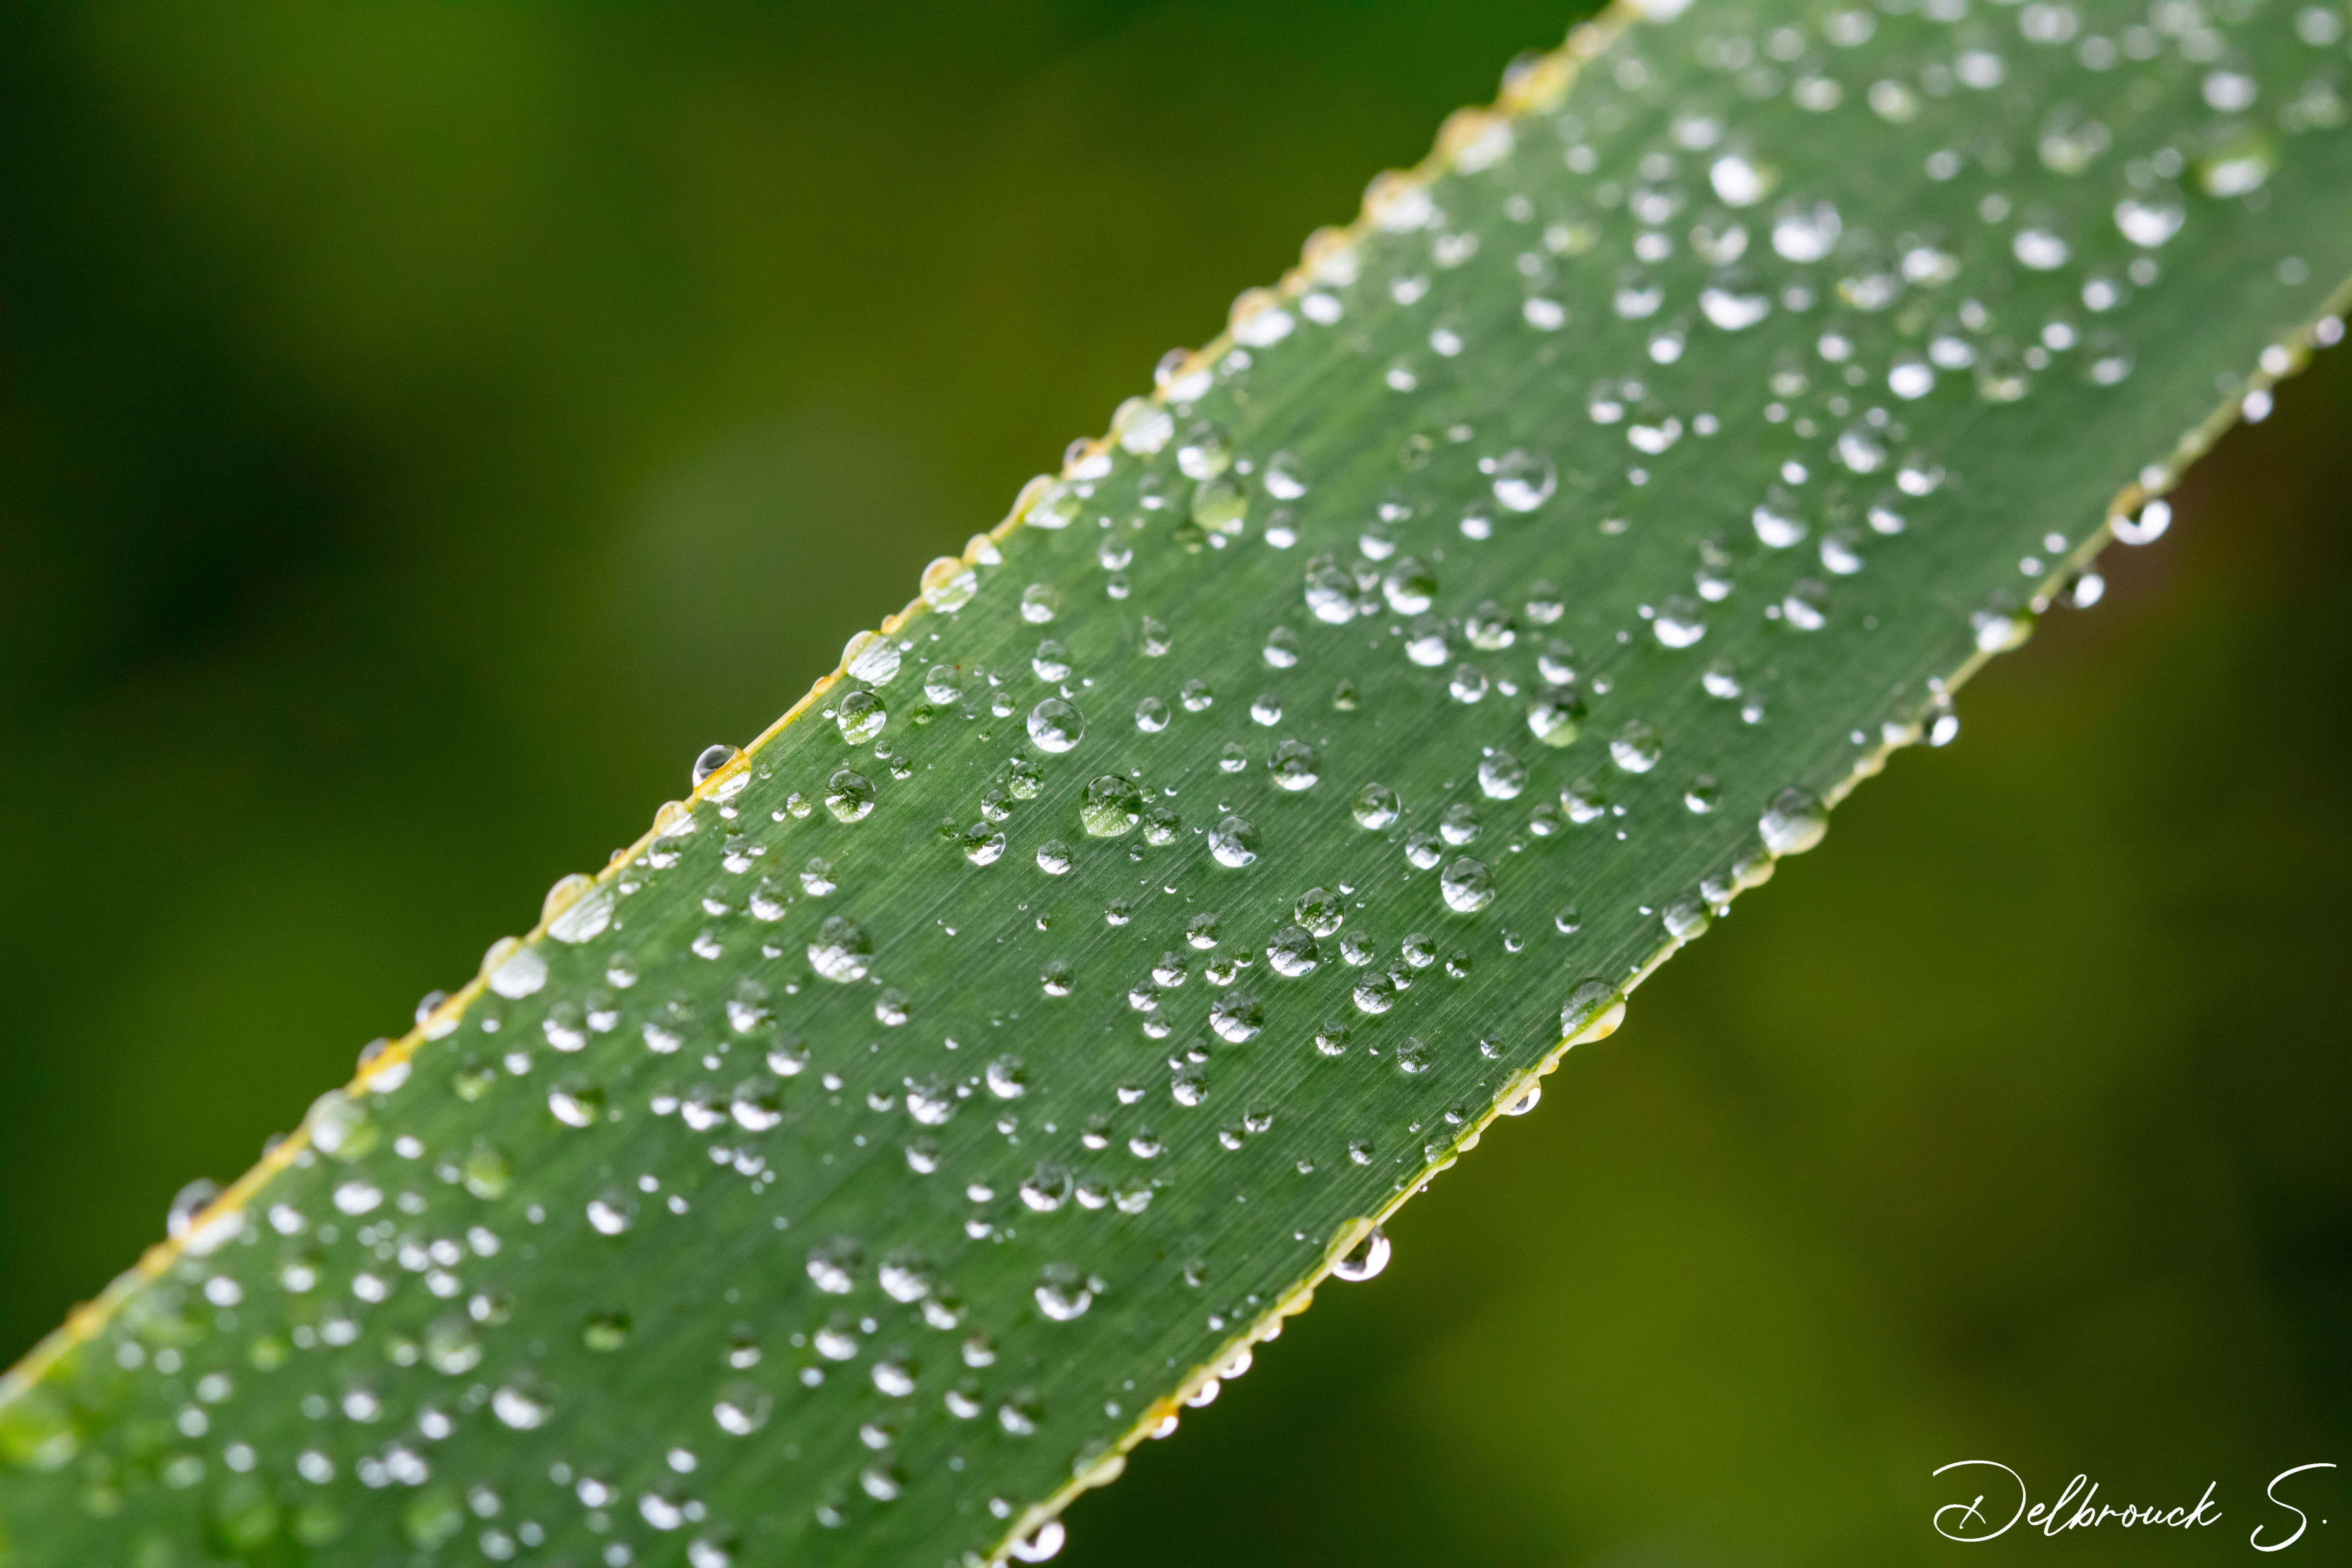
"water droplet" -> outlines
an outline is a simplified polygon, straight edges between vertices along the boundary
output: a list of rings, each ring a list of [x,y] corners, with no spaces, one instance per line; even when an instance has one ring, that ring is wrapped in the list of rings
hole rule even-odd
[[[1763,321],[1772,309],[1769,299],[1766,294],[1738,292],[1720,288],[1710,288],[1702,291],[1700,298],[1701,310],[1711,324],[1723,331],[1741,331]]]
[[[464,1317],[452,1314],[436,1318],[426,1327],[422,1352],[426,1364],[446,1375],[457,1376],[473,1369],[482,1359],[483,1350],[472,1322]]]
[[[315,1100],[304,1121],[313,1147],[331,1158],[347,1163],[367,1153],[378,1142],[379,1131],[365,1103],[340,1090],[331,1090]]]
[[[634,1226],[637,1212],[636,1201],[625,1193],[613,1189],[591,1200],[586,1207],[586,1215],[593,1227],[602,1235],[615,1236],[625,1233]]]
[[[1213,546],[1237,536],[1243,531],[1247,510],[1247,495],[1230,479],[1215,479],[1197,486],[1189,510],[1192,523]],[[1184,531],[1179,530],[1179,541],[1188,538]]]
[[[1081,819],[1087,835],[1099,837],[1117,837],[1129,832],[1140,821],[1145,800],[1139,785],[1122,774],[1103,774],[1089,783],[1080,805]]]
[[[2268,134],[2255,126],[2242,124],[2220,135],[2197,159],[2196,173],[2199,186],[2209,197],[2226,198],[2248,195],[2266,183],[2275,166],[2276,148]]]
[[[989,1090],[998,1099],[1008,1100],[1019,1098],[1027,1091],[1028,1080],[1025,1066],[1019,1057],[1004,1056],[992,1061],[985,1070],[984,1078]]]
[[[2116,517],[2109,520],[2110,531],[2118,542],[2133,547],[2152,542],[2166,532],[2172,519],[2172,510],[2168,501],[2159,499],[2148,501],[2137,517]]]
[[[1223,430],[1213,422],[1203,421],[1195,424],[1188,430],[1176,453],[1178,468],[1188,478],[1202,481],[1212,479],[1223,473],[1233,461],[1233,454],[1229,441]]]
[[[1262,1007],[1257,998],[1248,992],[1227,991],[1217,997],[1212,1005],[1209,1016],[1211,1026],[1221,1037],[1233,1044],[1244,1044],[1256,1037],[1263,1026]]]
[[[840,769],[829,777],[824,802],[829,812],[840,822],[852,823],[861,820],[873,810],[876,793],[874,784],[864,775],[852,769]]]
[[[1398,561],[1383,577],[1381,584],[1383,593],[1391,608],[1400,614],[1415,615],[1428,610],[1437,590],[1435,573],[1416,558],[1408,556]]]
[[[602,1089],[575,1076],[568,1076],[551,1089],[547,1100],[550,1110],[561,1122],[574,1128],[585,1128],[601,1120],[605,1098]]]
[[[940,557],[933,561],[923,572],[920,581],[921,596],[928,606],[936,611],[951,614],[961,609],[976,595],[978,584],[975,570],[955,557]]]
[[[1483,758],[1479,766],[1478,774],[1481,790],[1488,798],[1502,800],[1515,798],[1524,790],[1528,777],[1527,766],[1507,752],[1496,751]]]
[[[1827,811],[1817,796],[1793,786],[1778,794],[1759,818],[1759,828],[1765,846],[1775,857],[1802,853],[1820,844],[1827,829]]]
[[[1075,747],[1084,734],[1085,721],[1083,716],[1075,705],[1060,698],[1048,698],[1034,706],[1025,723],[1032,742],[1047,752],[1065,752]]]
[[[2063,266],[2070,255],[2070,248],[2064,240],[2048,230],[2037,227],[2029,227],[2016,232],[2011,240],[2012,253],[2021,264],[2033,270],[2049,271]]]
[[[1790,589],[1780,605],[1783,620],[1797,630],[1816,632],[1827,624],[1828,590],[1825,585],[1814,579],[1800,579]]]
[[[1441,878],[1441,890],[1446,904],[1459,913],[1475,913],[1492,904],[1495,894],[1491,874],[1485,863],[1464,856],[1455,859],[1446,867]]]
[[[1066,1167],[1043,1162],[1019,1184],[1018,1194],[1024,1205],[1034,1213],[1050,1213],[1058,1210],[1068,1201],[1075,1184],[1073,1177]]]
[[[835,722],[844,740],[852,746],[861,746],[879,736],[887,723],[887,714],[884,700],[877,692],[858,689],[839,700],[835,710]]]
[[[1997,653],[2010,650],[2022,645],[2031,635],[2033,625],[2032,617],[2024,612],[1996,608],[1978,611],[1970,618],[1977,647],[1985,653]]]
[[[1276,931],[1265,951],[1269,965],[1280,975],[1295,978],[1312,973],[1318,965],[1319,952],[1313,933],[1301,925],[1286,925]]]
[[[1562,1007],[1561,1025],[1563,1037],[1573,1040],[1600,1025],[1607,1025],[1602,1033],[1614,1028],[1612,1014],[1622,1016],[1623,999],[1617,988],[1605,980],[1589,979],[1575,986]]]
[[[1842,232],[1842,222],[1835,207],[1828,202],[1817,202],[1809,207],[1798,202],[1785,205],[1777,215],[1771,235],[1772,247],[1782,258],[1803,264],[1821,260],[1829,254]]]
[[[1059,596],[1057,591],[1049,584],[1040,583],[1032,584],[1024,589],[1020,603],[1020,612],[1023,619],[1032,624],[1042,624],[1053,620],[1058,607]]]
[[[1549,500],[1557,489],[1557,467],[1549,458],[1515,448],[1495,460],[1492,471],[1492,490],[1498,503],[1515,513],[1532,512]]]
[[[1664,910],[1663,923],[1669,935],[1677,941],[1688,941],[1704,932],[1710,921],[1706,905],[1698,898],[1686,897],[1677,900]]]
[[[1611,742],[1611,754],[1617,766],[1626,772],[1637,773],[1646,773],[1655,766],[1663,753],[1663,742],[1654,730],[1638,721],[1627,724]]]
[[[1652,623],[1654,634],[1663,646],[1678,649],[1692,646],[1703,637],[1706,629],[1700,605],[1684,595],[1668,597],[1660,607]]]
[[[1135,721],[1138,730],[1146,733],[1157,733],[1164,730],[1170,721],[1171,714],[1167,704],[1158,698],[1145,697],[1138,702],[1135,711]]]
[[[580,1336],[582,1346],[594,1354],[613,1353],[625,1347],[632,1332],[632,1321],[628,1314],[620,1312],[602,1312],[589,1315],[583,1321]]]
[[[1565,688],[1554,687],[1542,689],[1530,700],[1527,721],[1530,733],[1546,745],[1563,748],[1576,741],[1586,712],[1585,705]]]
[[[823,977],[847,984],[865,978],[870,966],[871,941],[862,925],[843,916],[831,916],[822,923],[816,940],[808,944],[806,955],[813,967]]]
[[[1793,547],[1807,536],[1808,526],[1795,512],[1790,500],[1775,488],[1772,498],[1752,509],[1751,522],[1758,537],[1768,548],[1783,549]]]
[[[1391,1244],[1379,1226],[1367,1226],[1360,1237],[1348,1252],[1333,1262],[1331,1272],[1333,1277],[1347,1282],[1361,1282],[1374,1278],[1386,1268],[1391,1254]]]
[[[1247,866],[1256,859],[1261,844],[1258,829],[1247,819],[1233,814],[1223,817],[1209,836],[1211,852],[1219,864],[1236,868]]]
[[[1772,182],[1771,174],[1738,153],[1728,153],[1714,161],[1708,171],[1709,182],[1717,195],[1727,205],[1737,208],[1753,205],[1769,194]]]
[[[1024,1563],[1041,1563],[1052,1559],[1061,1550],[1066,1540],[1066,1525],[1058,1519],[1051,1519],[1041,1524],[1026,1535],[1013,1541],[1008,1547],[1009,1553],[1015,1560]]]
[[[1288,792],[1299,792],[1312,787],[1319,779],[1319,755],[1314,746],[1295,739],[1286,739],[1276,746],[1267,763],[1270,779],[1277,787]]]
[[[1385,830],[1398,821],[1402,805],[1395,791],[1378,782],[1370,782],[1363,785],[1356,792],[1351,803],[1351,812],[1360,827],[1374,831]]]
[[[1279,500],[1296,500],[1307,493],[1309,485],[1304,469],[1294,454],[1281,451],[1269,459],[1261,481],[1267,492]]]
[[[691,784],[697,788],[741,754],[735,747],[715,743],[699,753],[691,770]]]
[[[2150,249],[2162,246],[2178,233],[2185,222],[2185,207],[2176,199],[2166,198],[2150,201],[2126,198],[2116,205],[2112,215],[2118,229],[2133,245]]]
[[[713,1419],[722,1430],[733,1436],[749,1436],[763,1427],[772,1412],[772,1399],[763,1389],[746,1380],[734,1380],[724,1384],[719,1391],[712,1407]]]

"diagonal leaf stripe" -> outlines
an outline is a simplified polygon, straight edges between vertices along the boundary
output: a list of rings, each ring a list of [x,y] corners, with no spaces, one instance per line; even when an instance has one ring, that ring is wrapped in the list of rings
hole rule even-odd
[[[0,1383],[0,1564],[978,1563],[1051,1553],[1065,1504],[1245,1365],[1328,1278],[1368,1278],[1388,1257],[1378,1223],[1505,1115],[1532,1110],[1569,1047],[1614,1029],[1633,984],[1825,830],[1827,808],[1900,747],[1952,737],[1952,691],[2054,605],[2095,602],[2098,550],[2160,531],[2177,472],[2342,328],[2334,286],[2352,269],[2341,13],[2273,4],[1699,5],[1615,9],[1509,73],[1497,108],[1456,115],[1421,170],[1376,180],[1355,226],[1318,235],[1280,289],[1245,293],[1216,344],[1163,363],[1156,384],[970,547],[748,750],[714,749],[636,846],[549,893],[543,922],[385,1047],[228,1194],[191,1191],[163,1244]]]

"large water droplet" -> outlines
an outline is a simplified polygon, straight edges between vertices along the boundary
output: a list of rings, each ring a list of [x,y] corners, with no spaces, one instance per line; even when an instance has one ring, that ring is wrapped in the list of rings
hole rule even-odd
[[[737,748],[723,744],[714,744],[699,753],[691,770],[691,784],[698,787],[740,755]]]
[[[1827,811],[1816,795],[1793,786],[1777,795],[1759,818],[1759,828],[1765,846],[1775,857],[1802,853],[1820,844],[1827,829]]]
[[[1350,1250],[1332,1264],[1332,1276],[1345,1282],[1360,1282],[1372,1279],[1381,1273],[1389,1263],[1391,1252],[1391,1244],[1381,1228],[1376,1226],[1369,1227]]]
[[[886,705],[878,692],[860,689],[844,697],[835,707],[835,722],[844,740],[853,746],[861,746],[875,739],[884,731],[887,719]]]
[[[1086,833],[1097,837],[1117,837],[1129,832],[1140,821],[1144,802],[1141,786],[1121,774],[1104,774],[1095,779],[1087,787],[1079,810]]]
[[[1257,857],[1261,842],[1257,828],[1247,819],[1234,814],[1223,817],[1209,836],[1211,852],[1219,864],[1236,868],[1250,865]]]
[[[1557,468],[1549,458],[1514,448],[1494,462],[1491,489],[1498,503],[1514,512],[1524,513],[1537,510],[1554,494],[1557,485]]]
[[[1294,739],[1286,739],[1277,745],[1269,759],[1267,766],[1270,778],[1277,787],[1289,792],[1299,792],[1312,787],[1319,779],[1319,754],[1311,744]]]
[[[1611,742],[1611,754],[1617,766],[1629,773],[1646,773],[1655,766],[1663,753],[1663,742],[1655,731],[1646,724],[1636,721],[1627,724]]]
[[[1085,733],[1085,719],[1075,705],[1060,698],[1050,698],[1035,704],[1026,721],[1027,731],[1034,743],[1047,752],[1065,752],[1075,747]]]
[[[1265,951],[1269,965],[1279,974],[1294,978],[1311,973],[1319,963],[1319,952],[1313,933],[1301,925],[1283,926],[1276,931]]]
[[[1502,800],[1515,798],[1525,789],[1528,775],[1527,766],[1509,752],[1496,751],[1484,757],[1479,764],[1478,776],[1482,793],[1489,798]]]
[[[808,944],[806,956],[819,974],[845,984],[863,979],[868,972],[872,950],[870,938],[859,923],[842,916],[831,916],[822,923],[816,940]]]
[[[827,810],[840,822],[852,823],[861,820],[872,811],[876,795],[875,786],[865,775],[852,769],[839,769],[829,777],[824,799]]]
[[[1057,1518],[1046,1521],[1026,1535],[1013,1542],[1008,1548],[1011,1556],[1021,1563],[1043,1563],[1055,1557],[1066,1543],[1066,1531],[1063,1521]]]
[[[1435,573],[1416,558],[1408,556],[1397,561],[1382,580],[1381,587],[1391,607],[1400,614],[1414,615],[1428,610],[1437,590]]]
[[[1262,1006],[1257,997],[1247,992],[1227,991],[1217,997],[1212,1005],[1209,1016],[1212,1028],[1222,1037],[1233,1044],[1244,1044],[1256,1037],[1263,1026]]]
[[[933,561],[923,572],[920,581],[921,595],[928,607],[943,613],[954,613],[968,604],[977,592],[977,577],[975,570],[955,557],[940,557]]]
[[[1461,913],[1475,913],[1492,903],[1495,894],[1491,873],[1484,862],[1465,856],[1455,859],[1446,867],[1441,877],[1441,890],[1447,906]]]

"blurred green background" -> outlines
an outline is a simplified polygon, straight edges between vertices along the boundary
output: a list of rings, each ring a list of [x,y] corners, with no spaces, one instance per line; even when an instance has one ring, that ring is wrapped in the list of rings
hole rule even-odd
[[[0,905],[0,1360],[11,1359],[159,1235],[167,1198],[188,1177],[233,1175],[429,986],[461,981],[491,939],[530,923],[543,887],[634,837],[708,742],[748,739],[1076,434],[1094,431],[1168,345],[1209,338],[1238,289],[1274,278],[1314,224],[1345,220],[1370,173],[1418,157],[1445,110],[1486,97],[1512,53],[1558,41],[1570,13],[1543,5],[1120,5],[10,7],[0,16],[0,796],[11,831]],[[1376,1286],[1331,1289],[1248,1378],[1071,1514],[1076,1563],[1713,1563],[2241,1560],[2273,1473],[2352,1456],[2352,1078],[2346,1018],[2352,371],[2335,355],[2198,470],[2171,537],[2114,561],[2106,605],[2058,619],[1965,694],[1957,747],[1906,755],[1839,814],[1833,834],[1643,994],[1620,1037],[1573,1055],[1536,1117],[1504,1127],[1394,1226],[1398,1259]],[[2189,1541],[2116,1532],[1958,1548],[1928,1531],[1937,1464],[2001,1458],[2047,1494],[2085,1469],[2112,1501],[2189,1502],[2218,1480],[2225,1523]],[[2322,1473],[2297,1495],[2335,1504],[2296,1552],[2340,1562],[2352,1501]]]

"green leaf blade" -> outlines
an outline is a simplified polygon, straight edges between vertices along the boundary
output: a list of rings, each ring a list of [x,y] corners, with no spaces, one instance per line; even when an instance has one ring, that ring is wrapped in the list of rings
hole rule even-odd
[[[1702,5],[1652,26],[1616,17],[1519,76],[1509,117],[1457,121],[1426,177],[1378,186],[1367,219],[1238,322],[962,562],[929,575],[929,598],[598,879],[551,900],[551,922],[319,1111],[292,1144],[0,1389],[0,1562],[622,1561],[952,1561],[999,1552],[1116,1463],[1506,1107],[1631,984],[1815,831],[1813,810],[1948,716],[1948,688],[2023,629],[2104,542],[2102,521],[2202,448],[2217,397],[2288,373],[2352,259],[2351,152],[2323,92],[2344,51],[2284,9],[2159,31],[2117,7],[1855,18]]]

